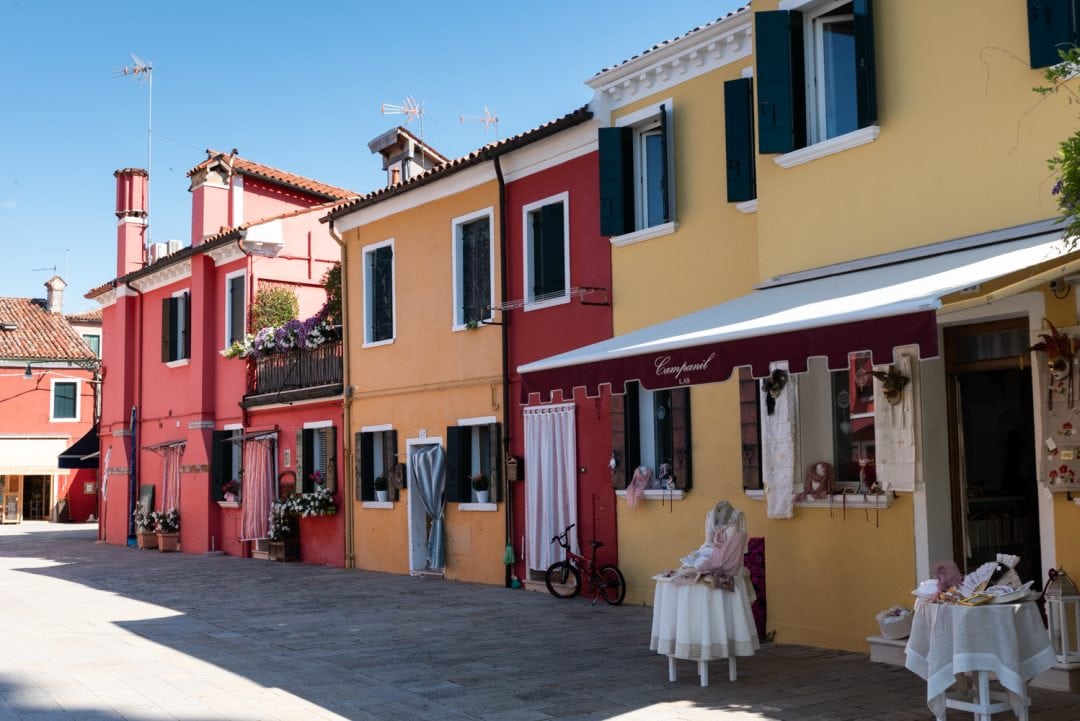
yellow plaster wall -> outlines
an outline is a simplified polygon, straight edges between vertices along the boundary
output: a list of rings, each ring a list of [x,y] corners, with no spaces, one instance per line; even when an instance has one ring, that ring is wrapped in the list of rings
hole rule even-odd
[[[771,155],[758,155],[760,256],[762,277],[930,243],[1056,216],[1046,159],[1057,153],[1057,143],[1074,130],[1078,111],[1064,95],[1041,101],[1031,88],[1042,83],[1040,72],[1029,69],[1026,11],[1024,2],[886,0],[873,3],[880,135],[873,143],[783,170]],[[754,10],[775,10],[776,0],[755,0]]]
[[[445,439],[447,426],[457,425],[459,419],[493,416],[501,423],[503,398],[501,333],[499,326],[485,326],[472,330],[453,331],[452,219],[492,207],[492,245],[497,270],[501,263],[498,238],[499,218],[497,183],[491,181],[356,228],[344,235],[348,250],[351,381],[355,389],[350,418],[354,434],[364,426],[390,424],[398,433],[399,459],[406,460],[406,439],[418,438],[422,429],[428,437]],[[452,503],[446,511],[447,545],[446,577],[453,579],[502,585],[504,581],[504,505],[500,503],[496,512],[462,512]],[[357,500],[354,515],[356,567],[402,574],[409,573],[408,489],[404,489],[392,509],[363,508]],[[363,246],[394,238],[395,305],[396,327],[394,343],[363,349]],[[499,280],[495,272],[495,298],[499,302]]]

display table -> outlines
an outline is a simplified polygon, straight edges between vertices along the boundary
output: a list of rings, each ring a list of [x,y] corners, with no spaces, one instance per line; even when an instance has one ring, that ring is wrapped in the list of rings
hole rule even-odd
[[[927,704],[939,721],[944,721],[947,707],[972,712],[977,719],[988,720],[991,714],[1011,709],[1021,721],[1028,720],[1027,682],[1057,662],[1036,604],[1029,602],[1010,604],[988,604],[972,607],[951,604],[921,603],[917,604],[906,652],[905,666],[927,681]],[[974,672],[977,688],[966,694],[966,678],[957,679],[957,674]],[[990,674],[994,675],[1007,692],[1005,694],[989,691]],[[955,682],[960,687],[957,695],[945,693]]]
[[[730,680],[736,680],[736,656],[751,656],[760,647],[744,576],[736,576],[734,592],[718,590],[704,584],[676,585],[668,577],[657,575],[652,578],[656,583],[654,602],[650,649],[668,657],[669,681],[676,681],[675,659],[697,660],[701,686],[708,686],[708,660],[728,658]]]

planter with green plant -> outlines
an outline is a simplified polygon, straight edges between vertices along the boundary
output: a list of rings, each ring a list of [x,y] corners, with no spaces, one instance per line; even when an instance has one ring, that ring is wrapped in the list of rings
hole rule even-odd
[[[389,497],[389,486],[387,478],[383,474],[375,477],[373,484],[377,501],[382,502],[388,501]]]
[[[478,503],[488,503],[490,500],[490,480],[485,474],[481,473],[470,477],[471,486],[476,493],[476,499]]]
[[[157,537],[155,532],[156,522],[154,518],[154,514],[150,512],[145,512],[141,506],[137,506],[132,516],[135,528],[137,547],[141,549],[157,549]]]

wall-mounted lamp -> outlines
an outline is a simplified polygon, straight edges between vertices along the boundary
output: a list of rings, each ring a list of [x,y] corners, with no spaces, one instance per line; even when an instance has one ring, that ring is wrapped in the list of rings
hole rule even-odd
[[[33,379],[33,375],[30,363],[27,363],[23,376],[24,379],[29,380]]]

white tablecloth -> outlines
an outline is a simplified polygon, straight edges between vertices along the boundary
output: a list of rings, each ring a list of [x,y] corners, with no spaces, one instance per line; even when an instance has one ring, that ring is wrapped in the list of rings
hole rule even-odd
[[[994,674],[1008,693],[1012,709],[1019,715],[1027,681],[1056,664],[1056,658],[1036,605],[1031,602],[1014,604],[991,604],[972,607],[950,604],[922,603],[917,605],[906,652],[905,666],[927,681],[927,703],[934,714],[943,717],[946,706],[946,690],[955,682],[957,674],[976,671],[988,671]]]
[[[653,577],[656,582],[650,649],[667,656],[682,659],[707,661],[735,656],[752,656],[760,645],[743,576],[736,576],[734,592],[718,590],[701,583],[679,586],[674,585],[669,578],[659,575]]]

